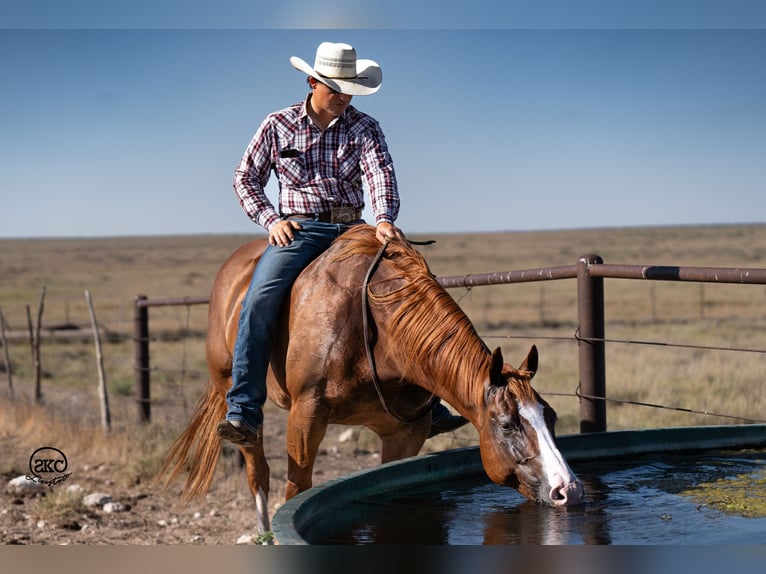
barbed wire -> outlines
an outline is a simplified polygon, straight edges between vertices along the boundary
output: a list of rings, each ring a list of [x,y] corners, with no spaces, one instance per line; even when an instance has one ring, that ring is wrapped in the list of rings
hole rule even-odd
[[[629,339],[619,339],[588,337],[580,337],[578,326],[573,336],[552,336],[548,335],[532,337],[528,335],[488,335],[483,338],[527,339],[577,341],[643,345],[706,350],[757,353],[766,354],[766,349],[748,348],[729,346],[703,345]],[[697,410],[684,407],[665,405],[639,401],[596,396],[583,394],[579,383],[574,393],[542,392],[545,396],[554,396],[575,397],[579,399],[585,399],[673,411],[736,420],[748,423],[766,423],[766,419],[761,419],[713,412],[705,410]]]
[[[533,339],[539,340],[563,341],[613,344],[634,345],[703,350],[708,351],[742,352],[749,353],[766,354],[766,349],[748,347],[694,344],[640,339],[583,337],[578,326],[571,335],[513,334],[491,334],[479,335],[484,339],[527,340]],[[672,411],[717,418],[722,418],[749,423],[766,423],[763,419],[695,409],[684,407],[610,397],[602,397],[582,394],[579,382],[574,392],[566,393],[540,391],[547,396],[558,396],[607,402],[617,404]],[[188,349],[185,342],[187,337],[183,336],[184,342],[181,351],[181,365],[179,369],[171,369],[155,366],[148,369],[153,373],[163,373],[167,376],[177,375],[177,379],[170,383],[183,386],[183,382],[189,377],[198,374],[204,377],[206,373],[188,368]],[[189,306],[186,306],[186,314],[182,331],[188,334],[190,330],[190,319]],[[461,298],[471,295],[471,287],[465,289]]]
[[[614,339],[604,338],[582,337],[579,334],[579,328],[575,330],[574,338],[579,341],[629,344],[646,345],[705,350],[731,351],[735,352],[766,353],[766,349],[746,348],[739,347],[689,344],[639,340],[631,339]]]
[[[573,397],[590,400],[623,404],[675,411],[690,414],[694,414],[737,420],[748,423],[759,423],[766,424],[766,419],[761,419],[713,412],[705,410],[697,410],[683,407],[664,405],[639,401],[589,395],[581,393],[579,383],[574,393],[546,392],[541,391],[541,394],[548,396],[554,396]]]
[[[557,340],[562,341],[569,341],[574,340],[578,341],[644,345],[706,350],[742,352],[766,354],[766,349],[751,348],[727,346],[705,345],[652,341],[633,339],[619,339],[607,338],[585,337],[579,336],[579,326],[572,336],[565,335],[561,336],[545,335],[482,335],[482,338],[489,339]]]

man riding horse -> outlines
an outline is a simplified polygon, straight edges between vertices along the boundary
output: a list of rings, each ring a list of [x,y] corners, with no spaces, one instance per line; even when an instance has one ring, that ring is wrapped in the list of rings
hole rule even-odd
[[[259,260],[242,304],[232,362],[232,385],[226,396],[227,415],[216,427],[218,436],[240,446],[253,446],[262,431],[266,386],[272,339],[284,300],[297,276],[339,236],[355,225],[366,223],[361,217],[364,206],[363,178],[367,185],[378,238],[381,243],[394,239],[405,240],[404,233],[394,224],[399,210],[399,196],[393,163],[381,127],[375,119],[350,105],[353,96],[374,94],[382,84],[381,68],[373,60],[357,59],[355,49],[346,44],[324,42],[317,48],[314,66],[297,57],[290,58],[292,66],[306,74],[311,91],[303,101],[268,115],[257,130],[235,172],[234,187],[242,207],[248,217],[268,231],[268,245]],[[459,428],[468,421],[461,416],[455,416],[435,397],[432,407],[432,424],[429,436]],[[279,200],[276,209],[267,197],[264,189],[273,170],[279,182]]]

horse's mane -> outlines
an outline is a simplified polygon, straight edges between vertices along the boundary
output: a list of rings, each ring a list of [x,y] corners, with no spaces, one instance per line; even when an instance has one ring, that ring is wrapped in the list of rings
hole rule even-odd
[[[467,383],[475,379],[478,373],[488,373],[490,359],[489,349],[478,335],[472,323],[456,302],[436,280],[422,255],[407,242],[391,241],[386,248],[383,264],[392,265],[396,270],[396,285],[376,292],[374,277],[368,290],[368,298],[371,304],[393,308],[390,328],[396,342],[389,351],[401,354],[403,362],[435,382],[454,381],[460,388],[467,388]],[[344,234],[335,242],[342,243],[333,258],[339,260],[355,255],[375,256],[381,246],[372,227],[359,225]]]

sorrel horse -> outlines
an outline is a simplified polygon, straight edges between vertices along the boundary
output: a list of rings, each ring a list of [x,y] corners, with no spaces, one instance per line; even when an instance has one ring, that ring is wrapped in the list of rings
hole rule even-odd
[[[314,463],[328,424],[363,425],[375,432],[381,440],[381,462],[417,455],[426,439],[430,424],[430,410],[423,408],[434,394],[444,399],[478,429],[482,464],[491,481],[516,488],[529,499],[558,506],[582,503],[583,488],[556,447],[554,437],[555,412],[529,384],[537,369],[538,355],[534,345],[518,370],[504,363],[500,348],[491,353],[453,298],[438,284],[420,253],[406,242],[390,242],[382,252],[373,227],[365,224],[352,227],[300,274],[293,287],[274,341],[268,379],[268,399],[289,412],[286,435],[288,461],[286,499],[311,487]],[[189,471],[182,496],[187,500],[208,492],[222,447],[214,428],[226,415],[225,395],[231,384],[231,364],[241,302],[266,241],[256,239],[235,251],[217,272],[210,298],[206,352],[210,381],[191,421],[170,449],[160,474],[166,485],[181,471]],[[253,447],[240,447],[246,466],[248,484],[256,502],[258,531],[264,533],[271,529],[268,510],[269,470],[261,439]]]

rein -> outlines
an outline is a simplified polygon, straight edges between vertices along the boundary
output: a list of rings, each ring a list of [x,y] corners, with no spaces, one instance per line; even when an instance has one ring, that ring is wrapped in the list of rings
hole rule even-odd
[[[368,302],[368,289],[370,281],[380,262],[389,243],[388,239],[379,249],[370,266],[365,276],[362,288],[362,316],[364,333],[365,349],[371,374],[371,378],[377,394],[383,408],[387,414],[400,421],[406,423],[413,422],[423,417],[431,408],[431,403],[434,397],[433,391],[425,404],[418,408],[412,416],[408,417],[404,417],[391,411],[388,406],[383,395],[376,368],[374,356],[372,349],[374,343],[371,339],[375,336],[368,327],[368,322],[371,314]],[[414,244],[425,245],[432,244],[433,240],[424,242],[409,242]]]

